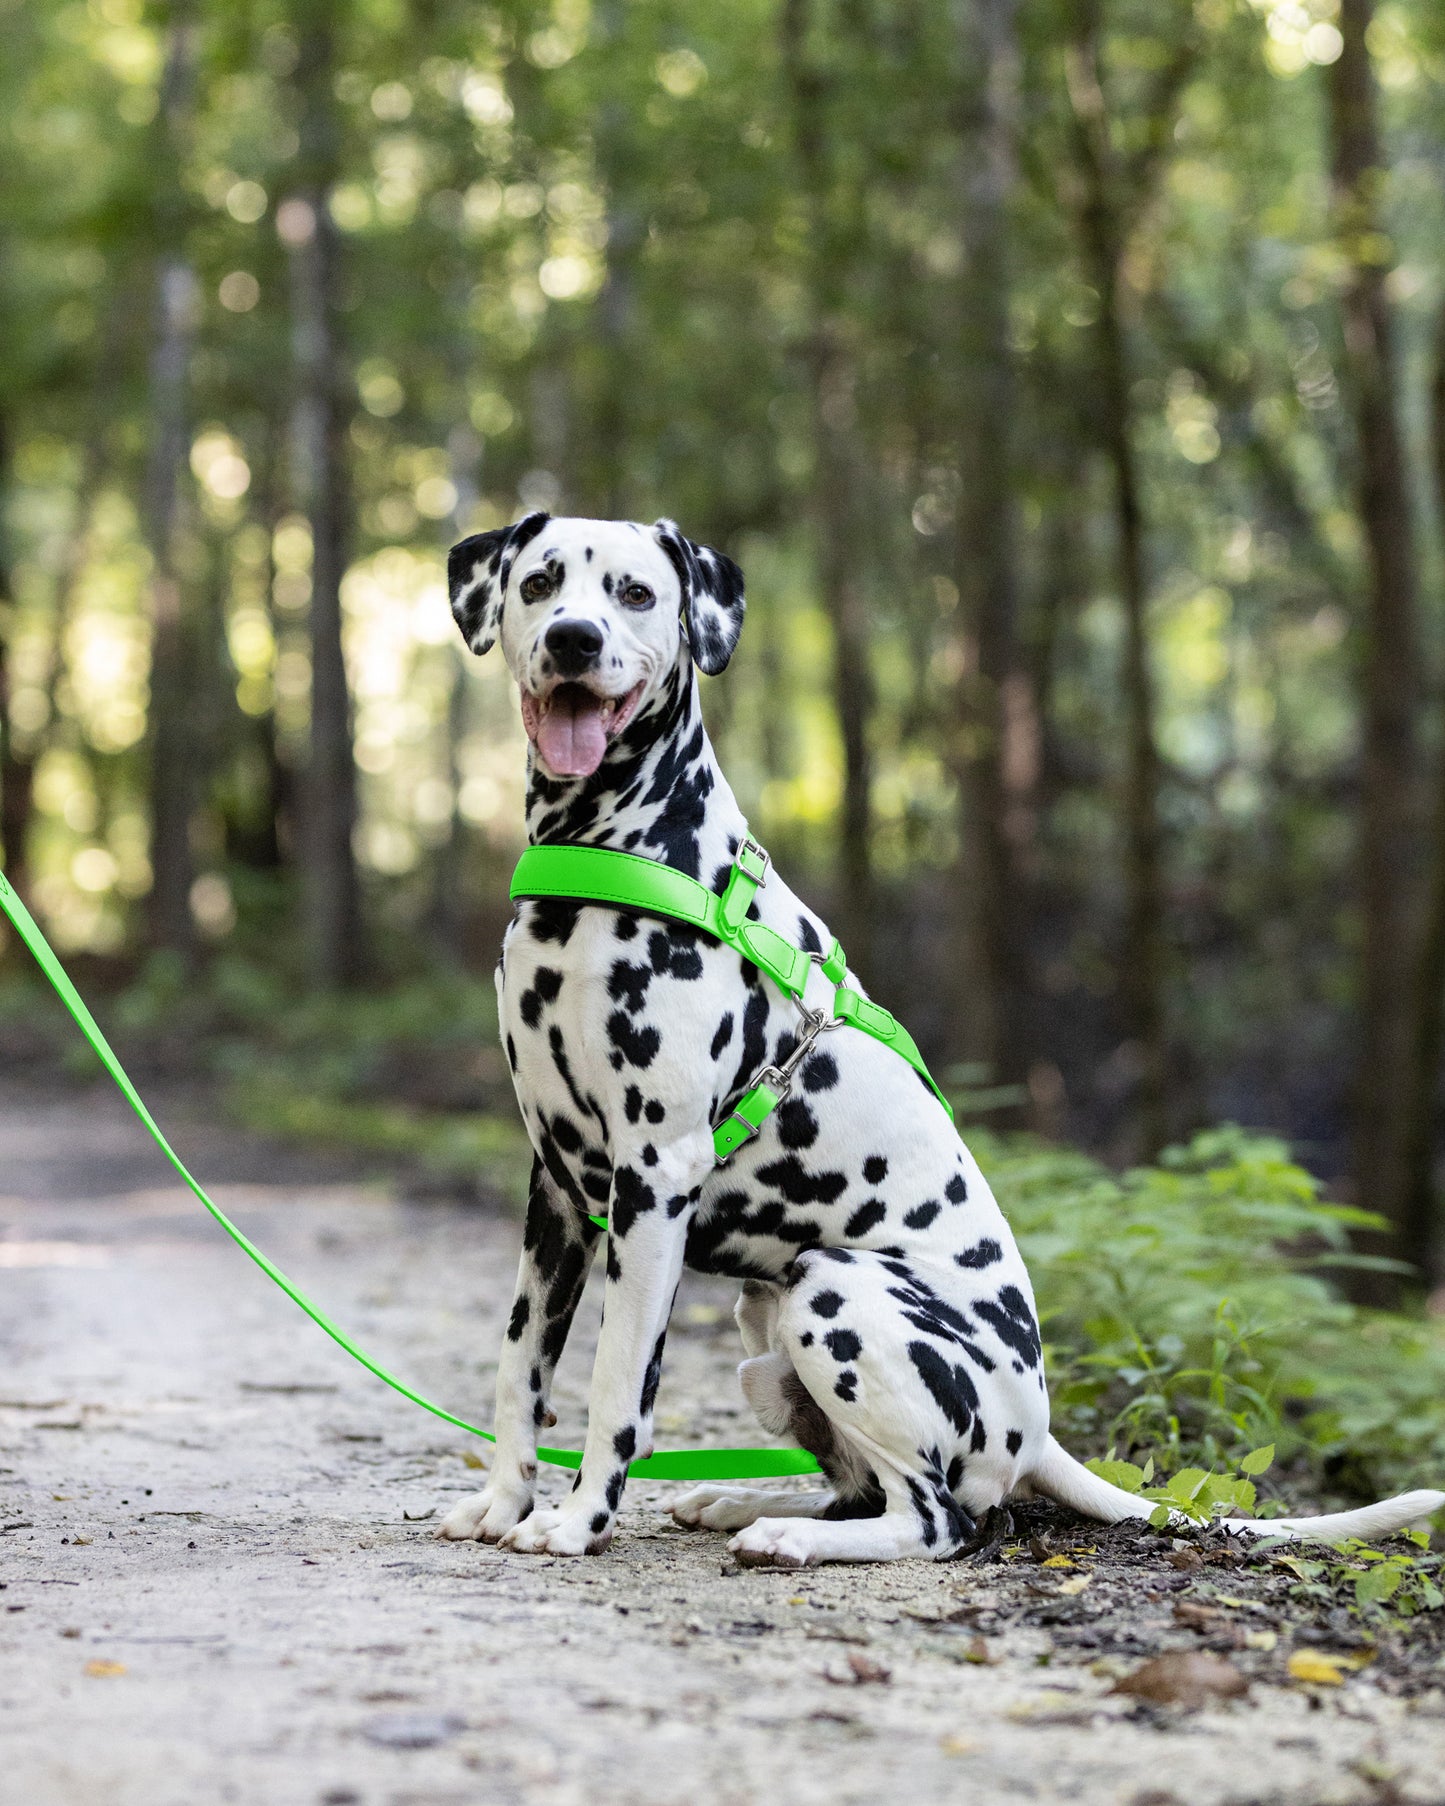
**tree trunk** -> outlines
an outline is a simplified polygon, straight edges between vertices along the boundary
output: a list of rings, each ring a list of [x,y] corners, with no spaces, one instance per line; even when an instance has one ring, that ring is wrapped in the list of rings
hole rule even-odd
[[[293,480],[298,505],[310,521],[313,545],[310,621],[312,673],[310,739],[299,839],[308,979],[318,988],[331,988],[356,978],[364,965],[358,877],[352,843],[357,811],[350,698],[343,655],[340,586],[346,569],[351,507],[346,450],[351,410],[339,318],[339,241],[329,204],[339,167],[339,131],[334,99],[336,9],[323,0],[302,0],[295,8],[299,53],[295,78],[301,101],[298,183],[277,213],[278,229],[289,251],[295,383],[292,429]]]
[[[1016,1083],[1027,1075],[1030,1047],[1026,847],[1031,824],[1030,687],[1019,651],[1013,497],[1014,368],[1009,336],[1010,210],[1017,177],[1015,130],[1017,56],[1015,0],[954,0],[958,51],[959,199],[965,266],[959,293],[959,412],[957,442],[961,487],[955,572],[963,614],[976,653],[962,691],[962,867],[956,889],[974,956],[963,964],[982,988],[960,1000],[961,1054],[987,1062],[996,1081]]]
[[[1366,34],[1371,18],[1370,0],[1343,0],[1339,16],[1344,49],[1329,73],[1332,164],[1337,227],[1350,274],[1342,296],[1347,386],[1354,421],[1357,501],[1368,565],[1362,684],[1362,742],[1359,844],[1362,933],[1352,1164],[1353,1200],[1386,1216],[1394,1227],[1394,1253],[1415,1263],[1428,1256],[1411,1216],[1409,1140],[1417,884],[1418,784],[1416,729],[1419,660],[1414,536],[1398,402],[1392,318],[1386,288],[1387,270],[1377,257],[1379,189],[1384,170]],[[1366,1281],[1370,1297],[1386,1302],[1397,1289],[1389,1275]]]
[[[597,383],[589,461],[589,498],[605,518],[627,518],[634,503],[628,452],[639,386],[634,354],[637,325],[636,262],[646,237],[646,218],[636,199],[633,167],[635,125],[621,94],[626,72],[624,62],[628,0],[598,0],[594,13],[597,28],[596,51],[613,73],[595,119],[596,156],[607,208],[606,272],[596,307]]]
[[[1445,1043],[1445,759],[1444,755],[1435,779],[1434,818],[1429,838],[1430,872],[1413,998],[1412,1071],[1409,1095],[1410,1114],[1407,1135],[1407,1190],[1399,1223],[1404,1256],[1420,1268],[1430,1286],[1438,1285],[1442,1278],[1439,1244],[1439,1213],[1435,1177],[1440,1067]],[[1445,530],[1445,310],[1443,306],[1438,319],[1431,401],[1431,446],[1437,522]]]
[[[1096,332],[1098,433],[1113,476],[1117,576],[1125,619],[1123,684],[1126,719],[1124,805],[1126,899],[1121,992],[1125,1023],[1134,1050],[1137,1079],[1135,1096],[1138,1154],[1151,1157],[1167,1141],[1167,1051],[1163,999],[1164,972],[1162,851],[1159,806],[1160,768],[1155,735],[1155,701],[1148,632],[1143,509],[1132,435],[1129,361],[1121,286],[1125,226],[1098,69],[1098,19],[1091,6],[1085,32],[1070,50],[1069,79],[1084,186],[1081,220],[1084,249],[1100,309]]]
[[[149,372],[150,441],[143,507],[145,532],[152,559],[152,640],[149,724],[152,886],[146,910],[149,945],[192,956],[196,942],[189,900],[194,871],[190,840],[191,819],[198,793],[197,763],[201,750],[193,727],[186,589],[176,554],[189,445],[189,371],[198,311],[197,281],[185,251],[185,201],[178,178],[193,102],[195,27],[184,8],[172,8],[157,135],[158,152],[164,157],[155,206],[159,250],[156,275],[154,339]]]
[[[11,712],[13,677],[12,658],[18,618],[10,572],[10,552],[5,515],[10,473],[8,421],[0,415],[0,860],[10,883],[23,897],[28,889],[28,838],[33,809],[33,764],[17,752]]]
[[[807,52],[811,0],[784,0],[781,19],[782,59],[791,98],[798,172],[809,216],[808,272],[810,323],[805,353],[813,415],[814,465],[811,496],[822,601],[832,627],[834,646],[833,690],[844,755],[843,793],[834,914],[851,959],[866,980],[869,968],[872,919],[871,799],[872,763],[867,729],[873,694],[869,652],[870,644],[857,527],[862,498],[856,455],[855,367],[843,331],[843,252],[826,211],[832,182],[827,157],[824,80]]]

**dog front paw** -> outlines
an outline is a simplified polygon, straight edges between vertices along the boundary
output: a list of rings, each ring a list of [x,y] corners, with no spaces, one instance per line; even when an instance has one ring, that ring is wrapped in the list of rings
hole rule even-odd
[[[529,1489],[506,1487],[493,1483],[477,1493],[466,1496],[447,1513],[434,1534],[441,1540],[474,1540],[497,1543],[527,1515],[533,1498]]]
[[[800,1568],[817,1563],[816,1528],[812,1522],[777,1518],[760,1518],[732,1539],[727,1547],[741,1566],[766,1565],[790,1568]]]
[[[597,1516],[568,1511],[564,1508],[540,1508],[533,1511],[501,1539],[501,1547],[519,1553],[576,1556],[602,1553],[612,1541],[613,1521],[607,1513],[599,1514],[606,1520],[601,1528],[595,1528]]]

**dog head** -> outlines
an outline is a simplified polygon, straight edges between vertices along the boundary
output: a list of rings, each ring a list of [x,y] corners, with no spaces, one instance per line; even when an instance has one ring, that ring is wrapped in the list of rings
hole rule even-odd
[[[742,573],[732,559],[683,537],[673,522],[663,519],[650,528],[633,523],[550,517],[539,511],[509,527],[475,535],[452,548],[447,565],[453,615],[471,651],[483,655],[500,636],[504,657],[519,685],[524,725],[542,763],[555,777],[589,777],[634,720],[645,721],[667,691],[669,680],[691,657],[706,675],[725,668],[740,633],[745,605]]]

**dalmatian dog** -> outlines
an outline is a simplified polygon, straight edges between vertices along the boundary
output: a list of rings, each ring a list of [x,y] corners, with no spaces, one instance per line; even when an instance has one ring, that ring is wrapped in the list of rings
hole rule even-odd
[[[485,1488],[451,1508],[437,1534],[529,1553],[597,1554],[609,1547],[630,1460],[648,1453],[668,1321],[683,1266],[740,1279],[741,1385],[763,1427],[814,1454],[827,1485],[807,1493],[705,1485],[672,1505],[678,1523],[729,1531],[739,1561],[786,1565],[957,1555],[988,1512],[1032,1490],[1110,1522],[1153,1509],[1087,1471],[1051,1437],[1037,1316],[1027,1271],[985,1178],[920,1076],[882,1043],[846,1025],[820,1035],[799,1065],[790,1095],[726,1165],[716,1165],[711,1129],[768,1064],[781,1064],[799,1047],[799,1008],[738,953],[678,923],[619,908],[548,899],[519,902],[497,972],[502,1037],[534,1155],[520,1269],[497,1377],[494,1457]],[[744,624],[744,583],[736,564],[662,520],[651,526],[536,514],[461,542],[449,555],[450,606],[470,650],[483,656],[497,641],[518,684],[529,747],[525,822],[531,843],[579,843],[623,850],[667,864],[722,893],[747,827],[703,726],[697,676],[724,670]],[[534,1505],[538,1431],[552,1423],[548,1390],[600,1235],[591,1216],[607,1216],[605,1299],[581,1470],[560,1507]],[[1375,1535],[1437,1509],[1445,1495],[1422,1492],[1335,1517],[1247,1526],[1276,1535]],[[827,927],[771,870],[751,907],[765,923],[810,952],[832,947]],[[832,986],[815,963],[804,1002],[829,1017]]]

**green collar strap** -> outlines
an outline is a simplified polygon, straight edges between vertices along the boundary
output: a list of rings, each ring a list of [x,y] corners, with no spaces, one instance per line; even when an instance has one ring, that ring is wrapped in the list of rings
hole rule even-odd
[[[821,1031],[843,1026],[855,1028],[890,1048],[919,1074],[952,1120],[953,1109],[927,1068],[911,1036],[892,1015],[846,984],[846,956],[836,938],[827,955],[809,952],[747,914],[759,889],[766,884],[770,858],[758,843],[746,836],[737,852],[727,886],[720,896],[678,870],[630,853],[578,844],[532,846],[521,855],[510,886],[512,900],[554,898],[606,905],[682,922],[727,945],[766,974],[803,1012],[805,1032],[794,1054],[780,1067],[767,1067],[713,1131],[716,1159],[721,1165],[759,1130],[790,1088],[793,1073]],[[802,1001],[809,971],[815,962],[834,987],[831,1019],[807,1010]]]

